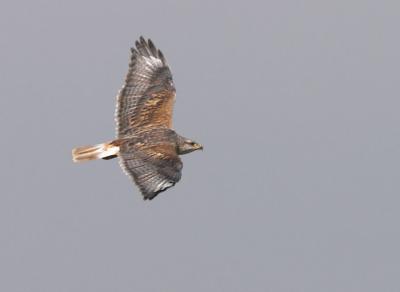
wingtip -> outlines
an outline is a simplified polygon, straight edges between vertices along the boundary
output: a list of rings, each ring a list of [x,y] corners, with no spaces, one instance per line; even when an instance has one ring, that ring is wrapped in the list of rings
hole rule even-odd
[[[163,54],[159,48],[158,50],[157,53],[158,51],[158,56],[161,60],[164,65],[166,64],[166,60]]]
[[[150,39],[148,39],[148,46],[150,50],[150,51],[154,57],[159,57],[158,52],[152,40]]]
[[[140,50],[139,49],[141,45],[141,44],[138,39],[137,41],[136,39],[135,44],[136,50]]]

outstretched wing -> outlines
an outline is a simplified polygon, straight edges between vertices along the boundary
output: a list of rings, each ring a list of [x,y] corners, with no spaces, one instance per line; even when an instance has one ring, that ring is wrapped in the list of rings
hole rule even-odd
[[[128,73],[126,77],[125,83],[119,93],[117,101],[116,119],[117,123],[117,133],[118,137],[123,137],[132,133],[150,129],[162,127],[172,128],[172,119],[173,107],[175,96],[175,88],[172,79],[172,75],[164,57],[160,50],[156,49],[150,38],[147,42],[142,36],[139,41],[136,41],[136,48],[131,48],[132,54]]]
[[[125,172],[135,181],[142,193],[145,200],[147,199],[151,200],[160,193],[173,186],[180,180],[182,167],[183,165],[172,144],[165,143],[152,146],[147,146],[143,144],[136,144],[130,149],[125,149],[120,152],[120,163]]]

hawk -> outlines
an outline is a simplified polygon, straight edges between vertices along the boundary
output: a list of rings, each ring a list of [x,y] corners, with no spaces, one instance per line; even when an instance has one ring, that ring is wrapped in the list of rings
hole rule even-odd
[[[115,118],[117,126],[117,140],[91,146],[78,147],[72,150],[72,157],[74,162],[80,162],[101,159],[107,160],[118,157],[122,168],[127,175],[131,177],[139,188],[145,200],[151,200],[160,193],[175,185],[180,180],[183,165],[179,156],[196,150],[203,149],[203,145],[179,135],[172,128],[172,115],[176,92],[170,69],[161,51],[157,49],[151,40],[141,37],[135,44],[136,48],[131,48],[131,55],[129,68],[124,84],[117,97],[117,102]]]

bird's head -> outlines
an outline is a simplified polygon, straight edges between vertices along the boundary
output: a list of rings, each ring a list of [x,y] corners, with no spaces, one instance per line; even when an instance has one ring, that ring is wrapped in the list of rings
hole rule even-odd
[[[183,140],[182,138],[178,144],[178,154],[185,154],[198,150],[203,150],[203,146],[200,144],[192,140],[184,138]]]

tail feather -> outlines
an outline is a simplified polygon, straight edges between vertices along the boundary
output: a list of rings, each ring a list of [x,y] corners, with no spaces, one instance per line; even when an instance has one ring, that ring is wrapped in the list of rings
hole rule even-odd
[[[72,158],[74,162],[81,162],[99,159],[110,159],[116,157],[119,151],[119,147],[115,145],[114,146],[111,141],[111,143],[104,143],[91,146],[85,146],[74,148],[72,151]]]

